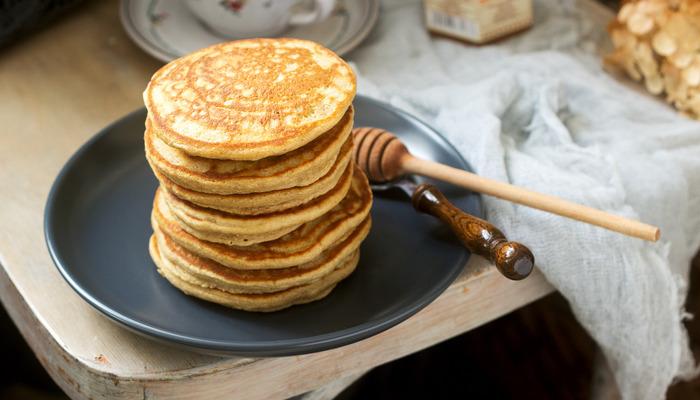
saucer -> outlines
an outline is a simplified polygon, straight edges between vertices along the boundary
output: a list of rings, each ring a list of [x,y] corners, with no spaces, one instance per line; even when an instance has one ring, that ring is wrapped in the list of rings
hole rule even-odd
[[[232,40],[213,31],[200,22],[181,1],[163,0],[122,0],[120,6],[120,15],[122,23],[127,33],[137,45],[157,59],[167,62],[204,47],[220,42]],[[379,0],[339,0],[331,16],[318,23],[292,28],[282,33],[282,36],[306,39],[318,42],[341,56],[356,47],[369,33],[376,22],[379,14]]]

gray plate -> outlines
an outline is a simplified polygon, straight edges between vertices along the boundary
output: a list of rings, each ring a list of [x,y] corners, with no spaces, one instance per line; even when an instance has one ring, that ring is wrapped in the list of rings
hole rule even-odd
[[[372,211],[373,229],[361,249],[361,260],[356,271],[323,300],[273,313],[266,314],[237,311],[186,296],[158,275],[146,249],[150,233],[149,218],[156,181],[144,158],[142,137],[146,112],[142,109],[129,114],[98,133],[77,151],[60,172],[49,195],[45,213],[45,236],[51,256],[64,278],[91,305],[109,317],[136,332],[202,352],[257,356],[283,356],[318,351],[349,344],[390,328],[419,311],[443,292],[458,275],[469,258],[469,254],[436,219],[415,213],[408,201],[398,196],[376,194]],[[410,115],[379,102],[359,96],[355,100],[357,126],[376,126],[390,130],[404,140],[415,154],[468,170],[469,166],[439,134]],[[480,198],[466,191],[437,183],[458,207],[481,217]]]

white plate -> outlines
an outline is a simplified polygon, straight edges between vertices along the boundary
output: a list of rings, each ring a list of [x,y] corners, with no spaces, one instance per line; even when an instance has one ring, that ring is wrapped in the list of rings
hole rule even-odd
[[[127,34],[144,50],[158,59],[167,62],[204,47],[220,42],[230,40],[213,32],[202,24],[180,1],[166,0],[121,0],[120,17]],[[301,38],[315,41],[342,55],[354,48],[368,35],[377,20],[379,12],[379,0],[339,0],[335,10],[329,18],[316,24],[292,28],[282,34],[283,36]]]

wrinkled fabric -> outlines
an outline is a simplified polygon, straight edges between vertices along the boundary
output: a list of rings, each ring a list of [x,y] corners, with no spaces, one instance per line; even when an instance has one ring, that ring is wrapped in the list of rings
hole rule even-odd
[[[608,362],[624,399],[661,399],[674,378],[692,376],[695,368],[682,321],[686,316],[683,309],[690,260],[700,245],[700,123],[681,116],[662,102],[603,72],[599,54],[608,41],[604,23],[613,15],[597,12],[582,2],[537,1],[535,27],[508,39],[487,46],[469,46],[453,40],[432,37],[425,31],[420,1],[385,0],[379,24],[363,45],[348,56],[358,74],[358,92],[387,102],[419,116],[449,139],[479,174],[661,226],[662,240],[651,243],[490,197],[483,197],[487,218],[506,233],[509,238],[526,243],[536,255],[538,267],[570,303],[578,320],[598,343]]]

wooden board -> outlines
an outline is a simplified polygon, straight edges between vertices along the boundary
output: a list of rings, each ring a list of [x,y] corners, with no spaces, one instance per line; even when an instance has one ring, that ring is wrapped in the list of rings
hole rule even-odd
[[[282,398],[308,391],[333,380],[348,376],[422,349],[475,327],[549,293],[553,289],[538,272],[523,282],[507,281],[483,261],[475,257],[461,277],[436,301],[416,316],[384,333],[358,343],[334,350],[304,356],[264,359],[220,358],[178,350],[136,335],[117,326],[95,311],[77,296],[62,279],[50,260],[43,237],[43,209],[51,183],[66,160],[89,137],[110,122],[142,105],[141,94],[148,78],[161,65],[132,44],[120,26],[117,1],[86,3],[67,17],[39,32],[3,50],[0,60],[0,189],[0,265],[0,299],[41,362],[61,387],[73,398],[190,398],[195,395],[211,398]]]

